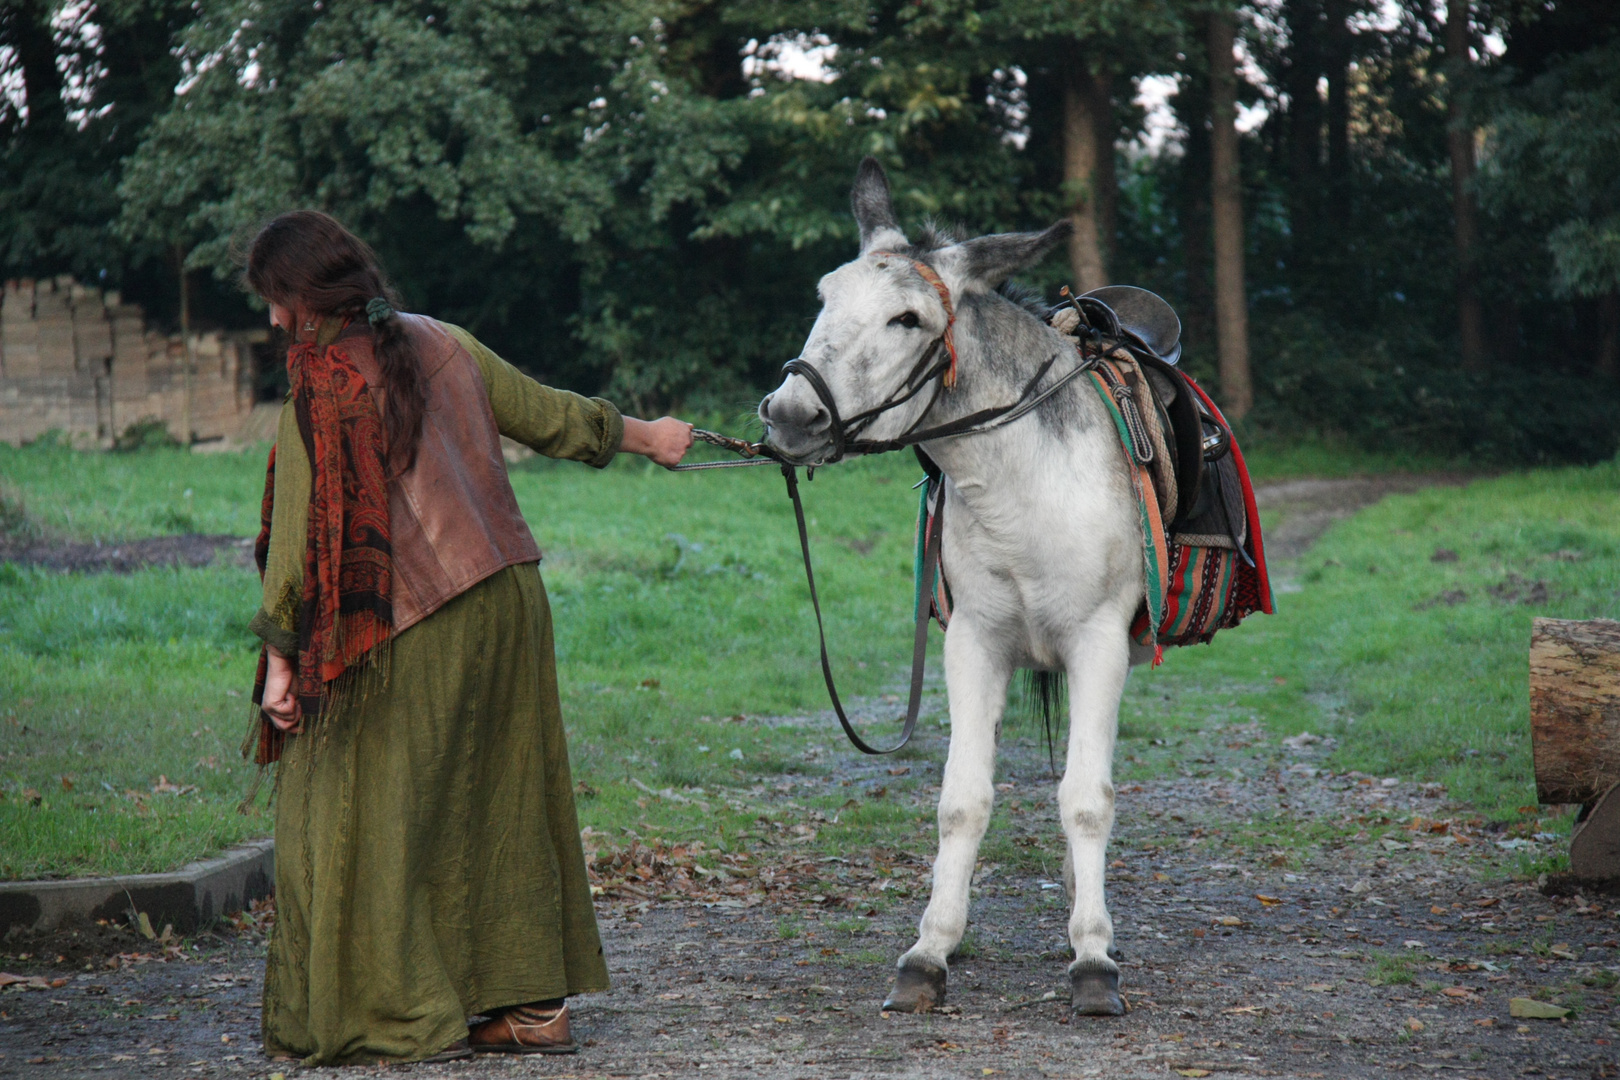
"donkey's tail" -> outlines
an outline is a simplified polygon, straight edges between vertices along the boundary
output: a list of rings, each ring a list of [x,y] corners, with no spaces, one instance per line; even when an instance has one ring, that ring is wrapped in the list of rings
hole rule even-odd
[[[1055,760],[1055,741],[1060,730],[1067,697],[1065,672],[1025,670],[1022,674],[1022,684],[1024,708],[1041,721],[1048,751],[1050,769],[1054,777],[1058,776]]]

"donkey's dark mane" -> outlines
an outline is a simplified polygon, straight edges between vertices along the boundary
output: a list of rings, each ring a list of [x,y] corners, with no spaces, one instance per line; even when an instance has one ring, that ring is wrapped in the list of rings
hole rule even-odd
[[[996,291],[1005,298],[1040,319],[1045,320],[1048,306],[1040,292],[1036,287],[1010,279],[1001,284]]]

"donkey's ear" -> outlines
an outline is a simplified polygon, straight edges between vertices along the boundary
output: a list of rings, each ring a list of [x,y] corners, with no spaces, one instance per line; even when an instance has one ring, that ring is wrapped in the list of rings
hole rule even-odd
[[[852,209],[860,230],[860,248],[862,255],[875,248],[904,246],[907,242],[895,216],[889,184],[881,166],[875,158],[868,156],[861,161],[851,193]]]
[[[956,246],[957,269],[965,280],[988,289],[999,287],[1011,275],[1035,263],[1053,247],[1067,239],[1073,230],[1070,222],[1062,221],[1040,232],[993,234],[966,241]]]

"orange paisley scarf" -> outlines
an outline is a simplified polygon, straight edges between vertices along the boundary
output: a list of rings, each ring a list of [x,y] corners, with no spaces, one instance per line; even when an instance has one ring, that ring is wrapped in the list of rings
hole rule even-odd
[[[306,723],[324,713],[334,683],[392,635],[392,566],[388,506],[386,445],[380,413],[365,380],[339,340],[324,348],[308,341],[293,344],[287,362],[299,431],[311,465],[312,476],[299,621],[299,652],[296,691]],[[263,765],[279,759],[285,736],[263,717],[256,761]],[[267,553],[274,485],[274,453],[272,449],[259,544],[261,575]],[[255,699],[262,702],[264,659]]]

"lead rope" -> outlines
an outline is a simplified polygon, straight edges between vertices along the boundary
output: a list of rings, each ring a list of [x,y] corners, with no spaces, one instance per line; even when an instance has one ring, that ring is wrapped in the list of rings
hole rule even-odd
[[[775,460],[763,443],[750,443],[745,440],[731,437],[711,431],[693,427],[692,432],[693,438],[731,451],[741,455],[742,460],[727,460],[679,464],[672,467],[672,471],[693,471],[710,469],[743,467],[774,464]]]
[[[809,592],[817,622],[821,669],[831,703],[847,738],[861,752],[870,755],[892,754],[908,744],[920,713],[926,658],[928,624],[940,557],[944,498],[938,481],[929,480],[938,503],[926,534],[921,588],[918,593],[908,705],[898,743],[886,749],[874,748],[859,736],[844,710],[832,670],[815,580],[805,515],[795,467],[777,459],[763,443],[753,443],[694,427],[693,438],[741,454],[741,460],[691,463],[674,466],[673,472],[779,464],[794,511]]]

